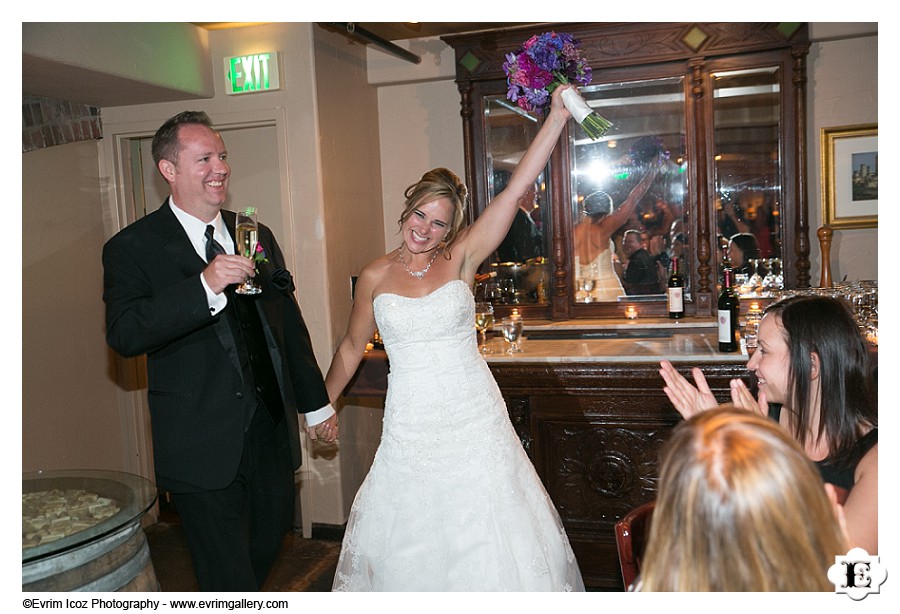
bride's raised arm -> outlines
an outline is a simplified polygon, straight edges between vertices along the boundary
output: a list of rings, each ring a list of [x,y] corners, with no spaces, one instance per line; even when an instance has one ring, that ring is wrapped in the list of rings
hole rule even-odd
[[[459,245],[463,252],[463,270],[466,278],[473,278],[478,266],[496,250],[508,232],[514,219],[519,200],[534,183],[540,173],[544,168],[557,142],[562,131],[571,115],[562,102],[561,92],[573,86],[561,85],[554,90],[550,110],[540,129],[516,167],[505,189],[496,195],[474,223],[465,229],[460,236]]]

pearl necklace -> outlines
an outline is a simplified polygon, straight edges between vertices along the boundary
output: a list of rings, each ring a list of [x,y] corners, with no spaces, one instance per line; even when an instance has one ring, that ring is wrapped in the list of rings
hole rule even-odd
[[[402,257],[402,248],[398,253],[398,258],[403,265],[406,271],[413,277],[419,280],[421,280],[429,270],[433,263],[437,255],[439,250],[435,249],[431,258],[425,268],[419,271],[412,271],[408,266]]]

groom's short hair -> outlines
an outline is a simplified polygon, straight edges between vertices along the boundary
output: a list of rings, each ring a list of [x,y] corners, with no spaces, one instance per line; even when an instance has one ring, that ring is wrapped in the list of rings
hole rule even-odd
[[[183,111],[167,120],[156,132],[153,139],[151,150],[154,162],[157,166],[162,159],[176,163],[179,151],[178,131],[182,125],[203,125],[212,129],[213,125],[208,115],[202,111]]]

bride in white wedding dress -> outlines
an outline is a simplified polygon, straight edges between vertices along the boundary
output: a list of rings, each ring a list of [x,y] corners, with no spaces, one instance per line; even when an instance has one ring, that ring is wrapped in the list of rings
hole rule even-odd
[[[576,302],[616,301],[626,294],[614,267],[614,254],[615,250],[611,236],[625,224],[657,175],[658,167],[654,164],[641,181],[631,191],[626,199],[618,208],[614,209],[612,199],[606,192],[598,191],[586,196],[581,204],[584,217],[575,227],[574,233],[576,293]]]
[[[561,102],[561,85],[553,94],[551,110],[509,182],[472,225],[461,230],[467,189],[456,175],[445,169],[433,169],[406,190],[406,206],[400,221],[401,247],[367,265],[360,274],[348,330],[337,350],[326,378],[330,398],[336,400],[355,372],[377,324],[391,362],[382,438],[371,469],[353,502],[333,587],[337,591],[584,591],[583,579],[559,517],[512,427],[502,396],[477,346],[471,288],[478,266],[495,250],[509,230],[521,196],[542,170],[570,115]]]

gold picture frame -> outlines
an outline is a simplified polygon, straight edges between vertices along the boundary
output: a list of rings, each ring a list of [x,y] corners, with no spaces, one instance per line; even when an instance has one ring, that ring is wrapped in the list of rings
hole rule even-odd
[[[872,228],[878,226],[878,206],[877,189],[878,167],[877,124],[821,128],[821,164],[823,219],[824,225],[834,228]]]

